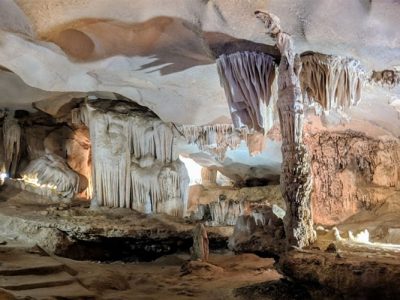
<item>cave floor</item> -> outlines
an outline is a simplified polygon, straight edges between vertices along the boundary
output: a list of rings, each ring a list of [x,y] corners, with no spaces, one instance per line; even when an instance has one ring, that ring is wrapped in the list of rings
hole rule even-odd
[[[24,296],[24,289],[35,288],[36,299],[53,299],[49,295],[71,294],[70,299],[243,299],[286,299],[283,295],[292,299],[340,299],[333,296],[334,291],[347,295],[362,295],[361,299],[371,299],[370,294],[377,299],[388,299],[400,291],[397,283],[400,279],[400,248],[383,248],[378,244],[357,244],[349,242],[345,236],[343,241],[336,241],[333,232],[326,230],[318,231],[318,241],[308,250],[295,250],[281,256],[278,267],[274,266],[274,261],[269,258],[261,258],[252,254],[235,255],[225,250],[227,237],[232,233],[232,227],[208,227],[210,238],[217,246],[210,256],[210,263],[195,262],[188,265],[188,248],[191,244],[192,225],[176,218],[165,216],[147,216],[130,210],[102,208],[91,210],[87,202],[58,203],[45,201],[42,197],[9,187],[3,187],[0,196],[0,288],[7,287],[15,294]],[[20,280],[16,283],[14,278],[1,278],[8,273],[1,270],[13,261],[17,261],[22,271]],[[283,273],[305,287],[298,297],[293,296],[293,286],[286,283],[277,285]],[[119,259],[140,251],[150,256],[146,263],[141,256],[128,259]],[[38,265],[48,269],[43,274],[31,274]],[[315,292],[315,285],[310,289],[308,283],[318,284],[323,289]],[[336,247],[331,251],[324,251],[333,241]],[[350,223],[366,225],[367,219],[358,219],[364,223]],[[99,252],[106,253],[105,257],[98,257]],[[0,299],[12,299],[1,295]],[[185,245],[178,246],[183,239]],[[138,244],[144,247],[135,248]],[[45,253],[56,253],[49,256]],[[345,223],[341,228],[346,229]],[[85,247],[79,246],[86,243]]]
[[[282,278],[273,267],[274,260],[266,258],[261,258],[252,254],[234,255],[230,253],[211,254],[209,263],[196,262],[188,267],[182,268],[190,257],[186,254],[179,254],[164,256],[152,262],[146,263],[126,263],[122,262],[104,263],[88,261],[78,261],[54,256],[50,256],[37,246],[29,247],[23,244],[10,241],[5,245],[0,246],[0,299],[15,299],[14,296],[20,299],[28,295],[34,299],[141,299],[235,299],[234,292],[236,288],[256,283],[269,282]]]

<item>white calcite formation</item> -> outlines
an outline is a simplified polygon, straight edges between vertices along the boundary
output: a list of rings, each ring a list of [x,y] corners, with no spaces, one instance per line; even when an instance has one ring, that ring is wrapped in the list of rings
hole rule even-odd
[[[36,186],[35,192],[39,192],[36,190],[41,190],[40,194],[51,197],[51,196],[56,195],[60,198],[72,199],[79,191],[79,175],[69,168],[65,160],[55,154],[46,154],[45,156],[31,161],[27,167],[21,172],[22,180],[26,184]]]
[[[250,129],[262,132],[267,131],[272,127],[273,122],[272,105],[272,87],[275,76],[275,64],[273,58],[263,53],[249,52],[239,52],[228,55],[223,54],[217,60],[218,73],[227,98],[233,123],[236,129],[246,126]]]
[[[318,102],[325,111],[336,110],[343,110],[359,103],[361,99],[361,93],[366,77],[365,72],[359,61],[350,58],[314,53],[301,56],[302,66],[302,70],[300,75],[302,90],[305,97],[312,101]]]
[[[165,213],[177,216],[183,216],[186,210],[189,179],[185,167],[177,158],[174,152],[174,130],[172,125],[162,122],[153,112],[132,102],[101,100],[86,101],[79,112],[75,110],[73,114],[73,121],[76,122],[80,119],[88,126],[92,145],[92,159],[94,198],[100,206],[131,208],[147,213]]]
[[[18,163],[20,156],[21,133],[22,133],[21,127],[16,119],[11,114],[7,114],[4,120],[3,125],[3,140],[4,154],[5,170],[10,176],[14,176],[16,174]]]
[[[236,130],[232,124],[217,124],[213,125],[205,125],[203,126],[187,125],[176,126],[185,138],[188,144],[194,144],[198,146],[200,150],[211,154],[221,161],[225,158],[225,154],[228,149],[235,149],[240,146],[242,140],[247,141],[248,130],[246,126]]]

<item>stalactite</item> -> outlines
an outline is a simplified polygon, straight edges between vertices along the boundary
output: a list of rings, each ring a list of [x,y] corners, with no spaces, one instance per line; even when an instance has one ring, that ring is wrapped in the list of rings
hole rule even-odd
[[[312,53],[301,56],[302,66],[302,70],[300,74],[302,90],[305,96],[311,100],[319,103],[326,112],[333,109],[342,110],[354,105],[358,104],[361,99],[361,91],[366,79],[365,72],[361,66],[359,61],[353,59],[317,53]]]
[[[202,204],[198,206],[196,211],[192,214],[191,218],[194,220],[200,220],[205,221],[208,226],[232,226],[236,224],[238,217],[249,212],[251,204],[246,201],[240,201],[228,200],[220,199],[220,200],[212,202],[208,204]]]
[[[316,239],[316,234],[313,229],[313,225],[310,196],[312,179],[310,161],[307,150],[303,142],[303,120],[304,116],[303,107],[303,101],[299,77],[301,70],[301,61],[299,55],[295,54],[293,44],[292,38],[281,30],[280,26],[279,19],[275,16],[266,12],[256,11],[256,17],[262,21],[266,27],[267,33],[277,40],[277,46],[281,54],[281,59],[279,67],[278,87],[278,98],[277,103],[279,115],[282,138],[282,157],[283,155],[281,182],[282,193],[286,203],[287,211],[284,220],[286,237],[289,245],[303,247],[312,243]]]
[[[243,139],[247,143],[247,135],[248,133],[247,126],[236,130],[232,124],[216,124],[214,125],[206,125],[202,126],[186,125],[177,126],[178,130],[182,133],[186,140],[190,144],[196,144],[200,150],[204,151],[216,156],[217,159],[222,161],[225,157],[225,154],[228,149],[236,149],[240,144]]]
[[[221,83],[224,88],[230,110],[233,123],[236,129],[245,126],[260,132],[266,132],[269,130],[268,126],[271,126],[271,116],[269,107],[273,105],[271,100],[272,94],[272,86],[275,76],[275,64],[273,58],[263,53],[249,52],[239,52],[229,55],[221,55],[217,60],[217,65]]]
[[[7,114],[4,120],[3,127],[3,137],[5,160],[5,168],[7,173],[8,171],[9,176],[14,177],[16,174],[20,153],[21,135],[22,131],[21,127],[18,122],[11,114]]]
[[[173,150],[174,134],[172,126],[163,122],[154,114],[146,109],[131,102],[97,100],[95,101],[88,101],[74,117],[74,123],[81,121],[89,127],[92,146],[93,185],[98,204],[110,207],[120,207],[131,208],[148,213],[166,213],[178,216],[183,216],[185,212],[187,203],[187,192],[189,181],[188,175],[184,166],[177,158]]]
[[[372,83],[374,83],[391,88],[393,88],[399,85],[400,85],[400,71],[398,70],[385,70],[381,71],[373,71],[373,72],[369,81]]]
[[[33,184],[46,189],[55,190],[58,195],[63,198],[73,198],[75,194],[79,192],[79,175],[69,168],[65,160],[62,158],[54,154],[47,154],[47,155],[32,161],[29,164],[21,173],[23,181]]]

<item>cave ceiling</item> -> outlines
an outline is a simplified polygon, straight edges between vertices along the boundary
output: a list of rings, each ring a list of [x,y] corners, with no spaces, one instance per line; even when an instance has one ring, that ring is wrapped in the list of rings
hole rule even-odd
[[[229,108],[218,75],[215,60],[219,55],[244,50],[263,51],[275,57],[278,53],[273,41],[265,35],[263,26],[254,19],[254,11],[258,9],[267,10],[280,17],[283,29],[293,35],[297,52],[312,51],[358,59],[368,72],[400,68],[400,32],[398,28],[398,17],[400,13],[400,2],[396,0],[297,0],[254,0],[250,1],[214,0],[36,0],[6,0],[0,2],[0,106],[12,108],[25,108],[35,106],[52,113],[71,99],[91,93],[110,96],[119,94],[151,109],[163,120],[183,124],[201,125],[230,122]],[[365,87],[362,102],[352,110],[352,120],[347,122],[321,121],[310,115],[308,122],[316,127],[330,125],[334,128],[338,126],[364,130],[377,135],[399,135],[400,87],[384,88],[373,83]]]

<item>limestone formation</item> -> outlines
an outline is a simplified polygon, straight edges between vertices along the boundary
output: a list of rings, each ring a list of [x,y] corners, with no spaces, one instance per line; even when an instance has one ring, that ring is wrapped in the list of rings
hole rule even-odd
[[[289,35],[281,30],[278,18],[270,13],[256,11],[255,13],[257,18],[264,22],[268,34],[277,39],[277,46],[281,54],[281,60],[279,65],[278,86],[278,98],[277,103],[279,115],[282,138],[282,152],[283,158],[282,167],[281,182],[282,192],[286,203],[287,211],[285,218],[285,227],[286,237],[289,244],[294,246],[303,247],[308,245],[316,239],[316,234],[313,229],[313,225],[310,196],[311,190],[311,176],[310,161],[306,147],[303,141],[303,118],[304,118],[302,94],[300,84],[301,61],[299,55],[295,54],[292,39]]]
[[[237,129],[236,130],[232,124],[218,124],[214,125],[206,125],[202,126],[186,125],[177,126],[178,130],[182,133],[188,143],[197,145],[200,150],[207,152],[215,156],[218,160],[223,161],[225,154],[228,149],[236,149],[240,144],[242,140],[247,141],[248,131],[247,127]]]
[[[307,140],[312,162],[313,183],[312,202],[314,222],[321,224],[331,225],[340,223],[363,209],[371,210],[383,204],[387,198],[393,195],[400,185],[399,167],[400,159],[400,145],[398,140],[394,138],[372,138],[360,132],[347,131],[345,132],[320,132],[312,134]]]
[[[364,70],[361,66],[359,61],[349,58],[330,55],[325,55],[318,53],[307,53],[301,56],[302,66],[300,75],[301,81],[301,86],[304,96],[311,100],[319,103],[325,111],[338,110],[344,110],[361,102],[361,92],[366,79],[366,75]]]
[[[37,185],[43,189],[49,190],[49,194],[51,194],[51,190],[55,190],[57,194],[61,198],[73,198],[80,190],[79,175],[69,168],[65,160],[55,154],[48,154],[31,162],[21,173],[23,181],[36,185]]]
[[[230,55],[221,55],[217,60],[218,71],[220,76],[221,84],[224,88],[230,110],[232,120],[235,128],[240,128],[244,126],[259,132],[267,132],[272,127],[273,121],[273,114],[270,112],[273,111],[274,103],[272,99],[272,86],[275,76],[275,64],[273,58],[263,53],[247,52],[238,52]]]
[[[131,102],[121,101],[115,102],[97,99],[86,103],[78,113],[74,112],[73,120],[77,123],[81,120],[89,127],[92,153],[93,187],[98,204],[102,206],[128,208],[132,208],[147,213],[165,213],[177,216],[182,216],[186,213],[188,187],[189,179],[185,167],[177,158],[174,149],[174,131],[171,125],[163,122],[150,111]]]
[[[4,158],[5,164],[5,171],[10,174],[8,175],[13,177],[16,175],[19,159],[20,161],[21,139],[22,131],[17,119],[15,119],[12,113],[7,113],[3,123],[3,143],[5,159]]]
[[[203,224],[199,223],[200,224],[197,224],[193,231],[193,238],[192,255],[191,259],[195,261],[198,260],[206,262],[208,261],[209,251],[209,241],[208,237],[207,232]]]
[[[400,85],[400,71],[396,70],[384,70],[382,71],[373,71],[370,80],[370,82],[382,85],[382,86],[386,86],[390,88],[393,88],[399,85]]]
[[[398,299],[400,292],[400,23],[400,0],[42,0],[0,0],[0,296],[21,299],[212,299]],[[58,256],[59,263],[44,252]]]

